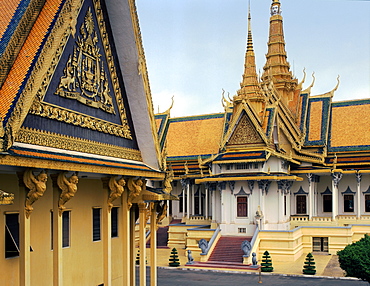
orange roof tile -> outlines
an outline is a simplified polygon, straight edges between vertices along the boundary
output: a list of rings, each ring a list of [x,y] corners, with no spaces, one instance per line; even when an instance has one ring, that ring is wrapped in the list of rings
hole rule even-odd
[[[309,123],[310,121],[308,138],[310,142],[311,141],[321,140],[322,119],[323,106],[323,102],[321,101],[311,102],[310,116],[309,121]]]
[[[0,39],[2,38],[18,6],[21,1],[22,0],[13,0],[11,1],[0,1]]]
[[[14,63],[10,71],[6,80],[0,90],[0,96],[1,100],[0,109],[0,116],[4,118],[11,106],[23,82],[41,44],[57,12],[62,0],[47,0],[27,38]]]
[[[369,125],[370,119],[370,101],[366,104],[360,105],[333,106],[332,111],[331,141],[331,147],[355,146],[366,145],[370,145],[370,129]]]
[[[218,117],[202,118],[197,119],[191,118],[188,120],[171,121],[167,136],[167,140],[168,156],[187,156],[192,155],[215,154],[219,152],[219,145],[223,129],[224,118],[221,116]]]

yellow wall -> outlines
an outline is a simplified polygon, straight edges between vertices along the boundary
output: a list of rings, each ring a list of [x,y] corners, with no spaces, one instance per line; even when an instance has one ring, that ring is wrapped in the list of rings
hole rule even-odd
[[[303,254],[312,252],[312,237],[328,237],[329,249],[328,254],[335,254],[347,245],[359,240],[366,233],[370,233],[370,225],[352,225],[354,226],[342,227],[300,227],[290,231],[260,231],[252,251],[258,253],[258,257],[262,257],[262,254],[267,250],[275,261],[294,261]]]
[[[108,202],[100,179],[79,179],[78,190],[74,197],[65,205],[66,209],[71,211],[71,233],[70,247],[62,249],[63,261],[64,285],[98,285],[104,282],[103,240],[92,242],[92,207],[101,207]],[[47,189],[43,196],[33,204],[34,210],[30,217],[30,238],[33,251],[31,255],[31,285],[44,286],[49,286],[53,284],[53,252],[51,248],[51,219],[50,212],[53,207],[53,193],[52,182],[50,176],[47,185]],[[16,175],[0,174],[0,189],[15,194],[14,204],[9,206],[0,206],[0,267],[2,271],[1,286],[8,286],[19,285],[19,257],[5,259],[5,241],[5,212],[18,212],[25,204],[19,202],[19,194],[18,179]],[[118,213],[118,237],[111,240],[112,244],[112,285],[122,285],[123,267],[122,255],[123,251],[122,246],[123,231],[120,224],[122,217],[121,199],[117,199],[113,204],[120,207]],[[101,215],[101,239],[103,234],[103,209]]]

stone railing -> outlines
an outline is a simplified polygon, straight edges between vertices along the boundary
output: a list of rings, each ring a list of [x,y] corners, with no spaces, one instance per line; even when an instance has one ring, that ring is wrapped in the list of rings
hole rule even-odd
[[[332,218],[330,217],[312,217],[311,221],[316,222],[332,222]]]
[[[213,250],[217,243],[221,235],[221,231],[220,227],[217,227],[217,229],[215,229],[213,234],[211,238],[207,243],[205,248],[201,249],[200,258],[201,263],[202,262],[204,262],[208,261],[208,259]],[[200,245],[198,246],[201,248]]]
[[[307,216],[291,216],[291,221],[301,221],[299,222],[304,221],[308,221],[309,219],[309,217]]]

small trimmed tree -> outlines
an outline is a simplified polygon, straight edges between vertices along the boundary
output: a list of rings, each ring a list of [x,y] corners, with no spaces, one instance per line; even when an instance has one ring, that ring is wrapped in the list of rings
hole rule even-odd
[[[303,269],[303,273],[308,275],[312,275],[316,274],[315,264],[313,255],[310,253],[308,253],[306,257],[306,261],[304,263]]]
[[[370,283],[370,236],[365,233],[365,236],[358,241],[347,246],[342,250],[337,252],[340,266],[346,273],[346,276],[355,277],[361,279]]]
[[[173,248],[171,252],[171,253],[169,261],[169,266],[172,267],[176,267],[180,266],[179,258],[178,257],[178,253],[176,248]]]
[[[272,261],[268,251],[265,251],[262,257],[261,270],[263,272],[273,272]]]

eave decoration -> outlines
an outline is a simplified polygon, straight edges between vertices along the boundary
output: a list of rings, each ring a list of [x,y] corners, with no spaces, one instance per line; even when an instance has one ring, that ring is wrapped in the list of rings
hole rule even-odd
[[[1,190],[0,191],[0,205],[9,205],[13,204],[14,198],[14,194],[5,192]]]

